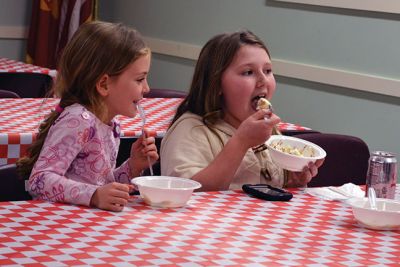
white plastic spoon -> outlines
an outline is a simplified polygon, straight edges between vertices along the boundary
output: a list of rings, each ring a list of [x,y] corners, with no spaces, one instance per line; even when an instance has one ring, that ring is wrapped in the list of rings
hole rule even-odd
[[[374,188],[370,187],[369,186],[368,193],[368,198],[371,209],[376,210],[377,210],[376,201],[376,194]]]

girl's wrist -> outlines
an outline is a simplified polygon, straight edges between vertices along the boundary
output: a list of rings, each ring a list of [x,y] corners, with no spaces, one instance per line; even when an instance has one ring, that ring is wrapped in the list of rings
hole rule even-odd
[[[301,182],[298,176],[295,172],[289,171],[288,172],[286,184],[286,187],[295,188],[299,187],[303,187],[307,185],[302,183]]]
[[[228,143],[230,143],[238,149],[238,153],[239,151],[245,153],[246,153],[249,148],[250,147],[246,146],[244,142],[241,142],[240,137],[235,134],[229,139]]]
[[[282,188],[285,188],[289,186],[289,171],[285,170],[283,170],[284,172],[284,179],[283,183]]]
[[[135,167],[134,161],[133,159],[129,159],[128,164],[130,171],[131,178],[132,177],[137,177],[142,175],[143,170],[139,170],[139,169]]]

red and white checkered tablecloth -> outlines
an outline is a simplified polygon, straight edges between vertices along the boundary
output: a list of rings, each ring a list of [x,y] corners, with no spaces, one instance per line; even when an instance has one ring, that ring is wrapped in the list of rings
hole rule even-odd
[[[8,72],[12,73],[14,72],[33,73],[37,73],[46,74],[54,78],[56,75],[57,71],[55,70],[50,69],[26,63],[5,58],[0,58],[0,73],[3,72]]]
[[[65,204],[36,201],[0,202],[0,266],[20,266],[24,265],[39,266],[197,266],[391,266],[400,266],[400,231],[375,231],[360,227],[354,219],[350,207],[341,202],[322,200],[309,195],[295,191],[295,197],[289,202],[269,202],[249,197],[240,192],[228,191],[195,193],[186,207],[169,209],[154,208],[146,205],[136,195],[122,212],[116,213]]]
[[[41,99],[24,98],[16,99],[8,98],[6,99],[0,99],[0,165],[15,163],[19,157],[26,155],[27,149],[35,138],[40,124],[47,115],[49,111],[55,108],[60,99],[49,98]],[[142,103],[146,114],[146,127],[154,137],[163,137],[176,111],[177,106],[181,103],[182,98],[144,98]],[[141,121],[139,115],[132,119],[124,116],[117,117],[121,123],[121,138],[138,138],[141,134]],[[281,131],[288,130],[307,130],[308,128],[302,126],[289,123],[282,123],[278,126]]]

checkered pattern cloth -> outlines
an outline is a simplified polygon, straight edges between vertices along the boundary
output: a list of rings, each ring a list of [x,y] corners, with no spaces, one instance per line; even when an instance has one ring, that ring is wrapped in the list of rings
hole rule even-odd
[[[171,209],[156,208],[145,205],[139,196],[134,196],[123,212],[116,213],[65,204],[36,201],[0,202],[0,266],[20,266],[24,265],[39,266],[86,266],[90,265],[107,266],[359,266],[400,266],[400,231],[376,231],[363,228],[358,225],[352,214],[351,207],[342,202],[322,200],[294,190],[294,198],[288,202],[270,202],[252,198],[239,191],[227,191],[194,193],[186,207]]]
[[[0,73],[3,72],[8,72],[12,73],[16,72],[27,73],[37,73],[46,74],[54,78],[56,75],[57,71],[46,68],[33,65],[5,58],[0,58]]]
[[[58,104],[59,99],[50,98],[40,99],[25,98],[17,99],[8,98],[6,99],[0,99],[0,165],[15,163],[19,157],[26,155],[26,151],[29,146],[36,137],[39,125],[47,115]],[[176,111],[177,106],[181,103],[182,98],[143,98],[142,105],[146,114],[146,127],[152,136],[162,138],[164,135]],[[118,117],[121,123],[121,138],[138,138],[141,134],[141,119],[137,115],[134,119],[123,116]],[[282,123],[277,127],[281,130],[308,130],[309,128],[289,123]]]

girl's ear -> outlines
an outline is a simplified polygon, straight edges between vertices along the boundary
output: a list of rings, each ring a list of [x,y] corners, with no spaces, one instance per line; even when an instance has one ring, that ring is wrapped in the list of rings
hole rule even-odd
[[[110,76],[109,78],[108,74],[104,74],[97,82],[96,85],[96,89],[101,96],[104,96],[102,97],[108,96],[109,92],[107,84],[108,83]]]

